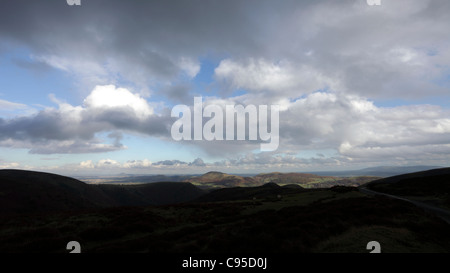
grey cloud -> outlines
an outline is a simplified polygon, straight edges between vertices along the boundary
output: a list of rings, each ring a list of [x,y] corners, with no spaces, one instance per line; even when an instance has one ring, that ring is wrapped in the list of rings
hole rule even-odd
[[[113,132],[109,134],[108,135],[109,138],[114,139],[114,146],[119,148],[123,146],[124,145],[120,142],[123,138],[123,134],[120,132],[116,132],[118,131],[114,132]]]
[[[281,123],[280,146],[284,149],[291,147],[296,150],[335,149],[344,157],[348,157],[359,160],[368,157],[382,162],[383,158],[393,158],[397,156],[402,156],[412,158],[421,158],[429,146],[431,152],[441,146],[445,151],[450,143],[450,112],[446,109],[436,106],[423,105],[386,108],[377,107],[367,100],[363,98],[340,94],[326,93],[315,93],[292,103],[287,111],[281,113],[280,118]]]
[[[131,108],[125,107],[106,107],[102,109],[90,109],[83,114],[84,119],[82,121],[82,125],[91,130],[100,130],[97,128],[103,128],[103,130],[114,129],[120,129],[132,132],[136,132],[149,135],[160,136],[170,136],[169,132],[172,120],[169,116],[161,115],[151,115],[144,119],[139,119],[136,114]]]
[[[165,96],[173,102],[177,103],[186,104],[192,104],[193,97],[190,93],[190,91],[192,87],[188,84],[179,84],[172,86],[168,86],[159,92],[161,94]]]
[[[50,1],[22,1],[6,1],[0,13],[0,37],[25,44],[37,55],[49,58],[53,56],[69,60],[85,61],[86,63],[109,64],[104,70],[113,69],[112,73],[119,73],[130,80],[143,81],[148,84],[163,80],[169,80],[178,76],[181,70],[179,63],[181,57],[193,57],[194,60],[204,53],[232,54],[250,50],[254,52],[259,46],[248,33],[262,33],[260,19],[249,16],[249,12],[260,9],[259,5],[255,6],[242,1],[195,1],[191,2],[175,1],[110,1],[94,0],[88,1],[79,9],[68,6],[62,0],[57,3]]]
[[[33,143],[29,152],[29,153],[34,154],[72,154],[95,153],[102,153],[116,151],[125,148],[123,145],[119,144],[112,144],[114,145],[98,143],[98,141],[92,141],[94,140],[87,141],[83,141],[77,140],[75,141],[67,141],[60,142],[54,141],[50,141],[43,143]]]
[[[384,1],[381,7],[370,7],[361,0],[333,1],[258,1],[258,5],[251,1],[117,1],[88,0],[80,8],[68,7],[64,1],[40,1],[8,0],[2,2],[0,13],[0,53],[14,46],[27,46],[35,57],[31,62],[16,61],[16,65],[41,70],[48,66],[59,67],[77,75],[107,82],[117,74],[136,84],[154,88],[174,102],[189,102],[189,85],[179,76],[183,74],[180,58],[188,58],[197,61],[206,55],[221,60],[228,59],[238,67],[242,67],[242,73],[223,74],[218,85],[225,89],[245,88],[250,93],[241,97],[247,104],[274,103],[287,98],[288,109],[280,113],[280,150],[297,151],[303,149],[336,149],[345,157],[364,159],[369,153],[378,158],[394,155],[397,146],[402,155],[415,155],[423,154],[428,145],[437,145],[430,150],[436,152],[449,143],[448,112],[439,108],[428,108],[424,106],[388,109],[375,107],[370,111],[370,99],[416,99],[438,95],[448,99],[448,65],[450,58],[448,33],[450,2],[445,0],[424,1],[416,0]],[[32,116],[0,120],[0,140],[4,143],[12,139],[24,143],[34,142],[44,146],[34,148],[33,152],[51,152],[53,148],[42,144],[46,141],[53,143],[70,140],[62,151],[97,151],[121,148],[120,135],[111,135],[113,144],[109,146],[95,146],[95,135],[100,132],[119,131],[167,137],[172,120],[165,109],[163,114],[139,119],[133,109],[124,107],[90,109],[85,107],[79,113],[79,120],[71,119],[69,114],[60,109],[43,110]],[[234,155],[256,148],[257,143],[239,142],[202,141],[185,143],[196,146],[213,155]],[[270,78],[274,73],[264,73],[264,66],[252,70],[251,60],[263,60],[265,64],[281,67],[279,76],[288,78],[286,85],[273,84]],[[297,160],[289,157],[281,158],[274,157],[243,158],[241,162],[264,162],[272,164]],[[315,93],[319,88],[331,91]]]
[[[182,69],[179,59],[185,57],[197,60],[206,54],[222,58],[229,56],[237,63],[247,64],[250,59],[263,59],[273,64],[286,60],[292,63],[288,72],[306,82],[298,85],[302,90],[293,89],[286,93],[290,97],[314,91],[306,89],[316,87],[305,83],[317,81],[318,74],[308,74],[304,67],[308,67],[325,77],[323,83],[332,89],[379,98],[419,98],[433,94],[446,95],[446,89],[434,81],[447,75],[446,65],[450,59],[447,30],[450,20],[447,15],[450,8],[448,1],[443,0],[427,1],[388,1],[378,8],[370,7],[363,1],[356,0],[338,1],[280,1],[275,4],[271,1],[206,1],[116,1],[94,0],[86,1],[81,8],[70,7],[63,1],[38,1],[10,0],[3,3],[0,13],[0,37],[25,45],[53,66],[63,61],[71,72],[90,78],[94,74],[103,74],[94,81],[108,81],[114,75],[119,74],[137,84],[154,87],[162,83],[177,81]],[[414,58],[405,62],[401,55],[391,54],[403,49],[410,50]],[[264,95],[268,97],[285,95],[287,90],[276,90]],[[435,52],[435,56],[429,55],[430,50]],[[254,92],[268,91],[263,88]]]
[[[31,148],[30,152],[47,154],[56,153],[77,153],[104,152],[123,149],[122,138],[122,132],[149,135],[168,138],[172,120],[169,116],[149,115],[142,119],[131,107],[75,107],[68,105],[60,105],[58,109],[50,108],[41,111],[34,115],[5,119],[0,118],[0,145],[21,148]],[[96,135],[102,132],[111,132],[107,137],[113,140],[113,144],[102,144],[96,139]]]
[[[13,62],[18,66],[24,69],[26,69],[38,74],[42,74],[47,72],[51,70],[52,67],[48,64],[48,63],[37,60],[28,60],[18,59],[14,59]]]
[[[202,167],[207,166],[204,161],[200,158],[196,158],[193,162],[189,163],[189,166],[195,166]]]
[[[183,161],[177,160],[162,160],[164,161],[159,161],[155,163],[152,164],[156,166],[160,165],[165,166],[167,166],[181,165],[185,165],[189,164]]]

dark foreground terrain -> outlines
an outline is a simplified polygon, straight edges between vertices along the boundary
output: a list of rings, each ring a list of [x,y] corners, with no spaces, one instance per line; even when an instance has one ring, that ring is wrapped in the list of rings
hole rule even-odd
[[[80,191],[91,191],[80,182],[43,173],[49,183],[44,182],[39,186],[33,182],[32,193],[22,190],[31,182],[30,178],[40,173],[18,172],[12,178],[11,173],[0,174],[0,183],[8,186],[0,186],[0,194],[5,205],[10,204],[11,214],[3,207],[0,222],[0,252],[48,252],[67,253],[66,246],[69,241],[79,241],[82,253],[124,253],[128,252],[161,253],[259,253],[370,252],[366,248],[368,241],[380,242],[382,252],[421,252],[450,253],[450,229],[448,224],[439,218],[407,202],[377,195],[365,195],[355,187],[336,186],[328,189],[305,189],[297,185],[280,186],[270,183],[257,187],[220,189],[212,192],[198,192],[189,186],[185,190],[191,194],[188,199],[182,190],[173,192],[172,184],[163,184],[165,189],[154,185],[152,190],[126,190],[126,194],[120,193],[123,189],[116,188],[107,190],[95,188],[96,195],[84,200],[85,195],[78,195]],[[179,202],[175,204],[142,205],[116,205],[121,202],[134,203],[127,199],[138,195],[140,200],[154,200],[151,193],[157,191],[159,196],[175,197],[165,193],[169,188]],[[20,177],[22,193],[13,192],[14,177]],[[58,202],[53,199],[55,195],[62,196],[60,202],[68,203],[58,209]],[[72,198],[71,191],[84,201],[83,206],[76,206],[80,200]],[[52,209],[37,209],[48,201]],[[35,209],[25,206],[22,202],[31,202]],[[37,194],[41,195],[40,199],[33,199]],[[153,198],[145,197],[146,191]],[[181,202],[180,196],[186,200]]]

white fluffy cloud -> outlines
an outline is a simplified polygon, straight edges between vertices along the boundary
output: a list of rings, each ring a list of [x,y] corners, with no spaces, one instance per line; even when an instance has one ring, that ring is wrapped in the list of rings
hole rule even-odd
[[[274,63],[264,59],[250,59],[240,62],[229,59],[221,60],[219,65],[215,70],[215,77],[220,81],[225,83],[232,89],[243,89],[256,94],[267,96],[272,99],[281,97],[294,98],[322,89],[332,88],[336,90],[339,89],[339,82],[324,75],[313,67],[306,65],[295,65],[287,61],[283,61]]]
[[[414,158],[420,158],[428,155],[423,152],[430,148],[435,151],[440,147],[446,151],[450,143],[450,111],[437,106],[425,105],[417,105],[393,107],[377,107],[372,102],[360,97],[333,93],[317,92],[292,102],[287,111],[282,112],[280,127],[285,128],[280,137],[287,144],[295,145],[300,149],[336,149],[341,156],[357,159],[368,158],[375,160],[387,159],[395,157]]]
[[[18,148],[27,148],[32,153],[44,154],[63,153],[95,153],[112,151],[126,148],[120,141],[122,137],[120,131],[160,136],[167,136],[170,117],[155,115],[153,109],[146,100],[124,88],[117,88],[111,84],[107,86],[97,86],[85,100],[83,106],[74,106],[60,101],[51,95],[51,99],[58,104],[58,108],[49,107],[33,115],[19,117],[7,119],[0,119],[0,146]],[[112,145],[97,137],[97,133],[114,132],[107,137],[113,141]]]
[[[136,94],[131,93],[130,91],[124,88],[117,88],[113,85],[109,85],[105,86],[96,86],[89,96],[84,100],[84,104],[86,108],[95,109],[117,108],[121,109],[128,108],[134,112],[139,119],[144,119],[153,114],[153,110],[145,99]]]
[[[186,142],[210,155],[223,157],[222,161],[207,163],[200,159],[188,163],[172,158],[158,162],[139,160],[122,163],[112,160],[97,162],[84,161],[81,167],[162,168],[179,168],[219,166],[302,166],[309,164],[344,164],[351,161],[366,162],[385,162],[387,158],[409,161],[449,160],[447,153],[450,142],[450,114],[448,109],[449,85],[450,42],[448,33],[450,0],[407,0],[385,1],[378,7],[369,6],[362,0],[324,1],[258,1],[258,5],[248,1],[195,1],[191,2],[157,1],[114,1],[92,0],[76,12],[64,5],[56,5],[50,1],[7,0],[0,12],[1,54],[10,49],[10,45],[24,45],[31,53],[29,64],[40,70],[52,67],[72,75],[76,82],[82,82],[84,101],[82,105],[74,105],[52,98],[59,106],[19,116],[4,115],[28,110],[23,104],[0,100],[0,146],[30,149],[31,153],[72,153],[105,152],[123,149],[121,133],[136,133],[148,136],[159,136],[171,142],[169,130],[172,121],[168,109],[157,110],[146,100],[156,93],[163,98],[159,103],[163,106],[168,100],[192,105],[193,92],[203,94],[206,103],[224,104],[280,104],[280,145],[277,154],[251,155],[259,144],[247,142]],[[212,82],[194,81],[203,69],[201,60],[218,64],[214,70]],[[298,159],[295,154],[315,150],[333,150],[336,154],[327,158]],[[379,102],[385,100],[399,102],[396,107],[380,107]],[[421,100],[433,101],[437,96],[442,107],[423,104]],[[124,82],[131,85],[135,92],[117,86]],[[113,132],[103,140],[99,134]],[[240,96],[228,97],[238,90]],[[193,90],[203,86],[206,90]]]

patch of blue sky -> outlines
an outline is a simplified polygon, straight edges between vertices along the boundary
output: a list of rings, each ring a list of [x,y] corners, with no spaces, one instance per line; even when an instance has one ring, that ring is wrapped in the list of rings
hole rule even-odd
[[[199,72],[192,81],[194,93],[200,94],[206,96],[217,96],[219,91],[218,87],[214,83],[215,81],[214,76],[214,72],[215,68],[219,65],[220,61],[213,59],[205,58],[200,60],[200,70]]]
[[[375,100],[373,101],[375,106],[380,107],[387,108],[391,108],[400,106],[423,105],[427,104],[428,105],[434,105],[449,109],[450,109],[450,95],[448,96],[430,96],[425,98],[415,99],[386,99],[382,100],[382,99]]]
[[[20,162],[19,168],[24,168],[28,166],[39,167],[44,167],[52,165],[63,165],[72,162],[76,162],[76,160],[73,156],[65,155],[58,155],[54,154],[50,155],[36,154],[30,153],[30,149],[24,148],[20,148],[0,147],[0,155],[8,155],[6,156],[0,156],[0,166],[2,161],[8,163]]]
[[[315,149],[313,150],[302,150],[296,153],[295,156],[298,158],[310,159],[313,158],[330,158],[339,155],[337,151],[334,149]]]
[[[131,134],[124,134],[121,142],[126,148],[119,150],[102,154],[102,156],[123,163],[130,160],[142,160],[146,159],[153,162],[156,162],[164,160],[171,160],[175,159],[187,162],[192,162],[196,157],[201,157],[202,153],[193,145],[186,145],[186,143],[181,141],[177,142],[169,140],[169,141],[154,137],[143,136]],[[103,135],[106,143],[111,142],[111,138],[108,142],[107,133],[103,133]]]
[[[26,149],[13,148],[5,147],[0,147],[0,162],[4,161],[11,162],[20,162],[20,164],[30,164],[33,162],[27,162],[31,160],[30,159],[29,156],[31,155],[27,152],[30,150]]]
[[[49,98],[49,94],[53,94],[57,97],[71,102],[76,96],[71,82],[65,72],[51,67],[43,63],[38,62],[30,57],[30,52],[24,49],[19,48],[0,55],[0,99],[16,103],[20,103],[38,107],[43,105],[50,106],[53,104]]]

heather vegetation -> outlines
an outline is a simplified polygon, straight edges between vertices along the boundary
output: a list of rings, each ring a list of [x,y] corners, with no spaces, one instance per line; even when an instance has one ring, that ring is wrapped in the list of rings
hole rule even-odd
[[[63,206],[58,210],[19,210],[12,214],[1,213],[0,230],[0,252],[68,252],[65,245],[70,241],[79,241],[83,253],[125,253],[129,252],[160,253],[262,253],[369,252],[366,248],[367,242],[375,240],[381,244],[383,252],[450,252],[450,230],[447,223],[434,215],[410,203],[382,196],[365,194],[359,191],[358,187],[338,186],[327,188],[307,189],[295,184],[281,186],[275,183],[268,183],[260,186],[224,188],[207,192],[199,190],[196,197],[190,196],[188,200],[167,204],[150,205],[146,203],[137,204],[157,190],[159,197],[178,198],[194,187],[188,183],[179,182],[184,188],[174,188],[171,183],[156,183],[151,188],[144,185],[121,186],[111,190],[114,185],[106,185],[109,189],[94,188],[122,205],[101,206],[95,205],[68,208]],[[66,181],[61,184],[63,189],[70,188],[71,182]],[[2,187],[3,196],[8,196],[6,188]],[[130,202],[134,197],[141,201],[134,203]],[[52,177],[52,186],[59,178]],[[80,189],[85,186],[74,182]],[[13,182],[2,178],[2,182]],[[26,173],[27,177],[34,174]]]

